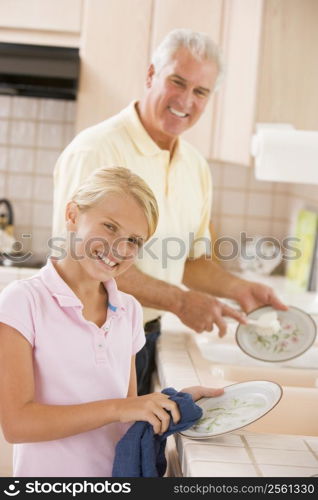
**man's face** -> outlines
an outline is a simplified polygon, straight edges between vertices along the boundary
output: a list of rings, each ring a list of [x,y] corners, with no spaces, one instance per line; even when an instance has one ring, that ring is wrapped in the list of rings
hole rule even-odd
[[[181,48],[176,52],[171,61],[166,64],[158,74],[152,64],[148,71],[147,84],[148,90],[144,117],[146,126],[150,134],[156,142],[163,142],[165,137],[168,141],[176,137],[194,125],[201,115],[213,90],[218,73],[218,68],[216,63],[212,61],[197,61],[186,48]]]

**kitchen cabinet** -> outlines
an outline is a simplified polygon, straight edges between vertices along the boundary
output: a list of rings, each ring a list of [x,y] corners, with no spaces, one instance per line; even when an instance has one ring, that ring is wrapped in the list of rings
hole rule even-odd
[[[257,94],[258,68],[261,40],[263,5],[263,0],[224,0],[223,27],[221,46],[223,51],[226,68],[225,77],[217,99],[214,133],[211,140],[211,158],[217,160],[235,164],[248,165],[250,160],[249,150],[250,146],[250,140],[254,127],[255,109]]]
[[[256,113],[257,121],[270,122],[284,122],[293,124],[296,129],[313,130],[318,130],[318,28],[318,0],[266,0],[264,5],[263,42],[260,64],[259,92]]]
[[[220,96],[216,126],[212,149],[212,157],[221,161],[246,165],[251,165],[250,148],[251,137],[255,129],[255,124],[263,122],[276,123],[290,123],[297,129],[318,130],[318,64],[318,32],[317,28],[318,10],[318,2],[314,0],[257,0],[253,1],[225,0],[224,35],[222,43],[228,68],[227,76]]]
[[[76,126],[77,131],[103,120],[118,112],[132,100],[141,96],[146,73],[149,47],[151,10],[152,4],[149,0],[88,0],[85,6],[85,13],[82,30],[80,83],[79,87]]]
[[[156,48],[167,33],[176,28],[190,28],[194,30],[208,33],[211,38],[219,45],[221,38],[223,0],[200,0],[195,2],[195,6],[193,0],[156,0],[154,3],[151,28],[151,53]],[[201,153],[207,158],[211,157],[211,147],[214,128],[215,104],[215,99],[210,99],[203,115],[195,126],[185,133],[183,137],[200,150]]]
[[[1,0],[0,5],[0,41],[3,42],[55,45],[78,46],[80,37],[82,14],[82,8],[83,0]]]
[[[136,0],[86,0],[81,46],[82,66],[80,81],[76,127],[79,131],[118,112],[132,100],[142,96],[147,68],[152,51],[171,29],[182,27],[207,32],[222,49],[226,65],[225,79],[220,90],[214,94],[198,123],[183,135],[209,160],[251,166],[250,143],[257,122],[290,122],[297,128],[317,129],[318,71],[318,31],[315,26],[318,15],[318,2],[314,0]]]

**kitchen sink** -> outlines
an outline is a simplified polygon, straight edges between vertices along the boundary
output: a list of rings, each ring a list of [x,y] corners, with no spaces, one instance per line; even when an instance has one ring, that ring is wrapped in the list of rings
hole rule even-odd
[[[188,336],[187,348],[202,384],[214,387],[223,387],[236,383],[251,380],[267,380],[279,383],[283,389],[282,400],[267,414],[245,428],[249,431],[274,434],[285,434],[318,436],[318,368],[314,368],[318,354],[318,344],[314,344],[306,353],[288,362],[280,363],[270,363],[259,361],[248,356],[240,350],[236,343],[233,335],[227,335],[221,339],[210,334]],[[305,368],[306,364],[311,368]]]
[[[282,362],[266,362],[255,359],[247,355],[238,347],[233,336],[227,335],[222,339],[218,338],[213,338],[204,335],[195,337],[196,344],[198,345],[201,355],[209,362],[209,370],[215,381],[219,383],[223,380],[230,382],[239,382],[259,379],[272,380],[282,385],[288,386],[314,388],[318,388],[318,347],[317,343],[315,344],[303,354],[297,358]]]
[[[245,429],[252,432],[258,432],[276,434],[286,434],[301,435],[318,436],[318,388],[291,387],[283,386],[283,394],[282,398],[276,407],[260,419],[249,425]]]

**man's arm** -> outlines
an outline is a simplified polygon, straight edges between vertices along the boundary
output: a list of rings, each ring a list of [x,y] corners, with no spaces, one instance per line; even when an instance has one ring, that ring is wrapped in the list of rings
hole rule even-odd
[[[194,290],[183,290],[176,286],[154,278],[138,270],[136,266],[132,266],[124,273],[116,278],[119,289],[134,296],[143,306],[172,312],[178,316],[182,322],[197,332],[207,331],[211,331],[215,323],[219,329],[219,336],[225,335],[226,330],[226,324],[222,316],[229,316],[241,322],[245,322],[244,316],[233,309],[225,305],[215,298],[210,295]]]
[[[201,258],[186,261],[183,278],[184,284],[190,288],[209,294],[232,299],[238,302],[246,313],[258,307],[266,305],[270,305],[277,309],[285,310],[287,308],[276,296],[272,288],[260,283],[244,280],[233,275],[225,270],[217,263],[210,258],[203,256]]]

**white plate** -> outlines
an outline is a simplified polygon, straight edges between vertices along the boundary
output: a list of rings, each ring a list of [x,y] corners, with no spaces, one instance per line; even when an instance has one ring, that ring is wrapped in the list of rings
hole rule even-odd
[[[309,349],[315,340],[316,336],[316,324],[310,315],[298,308],[289,305],[288,311],[280,311],[276,310],[278,319],[281,325],[281,329],[277,333],[269,335],[263,335],[257,332],[255,326],[239,324],[236,331],[236,341],[239,346],[245,353],[254,358],[259,360],[273,362],[279,362],[289,360],[299,356]],[[270,305],[253,310],[247,317],[257,319],[265,312],[275,311]]]
[[[268,413],[280,400],[282,396],[282,389],[279,384],[269,381],[258,380],[239,383],[230,385],[224,388],[224,392],[221,396],[210,398],[203,398],[196,402],[203,410],[203,416],[192,427],[187,430],[179,433],[187,437],[197,439],[204,439],[226,433],[246,426]]]

